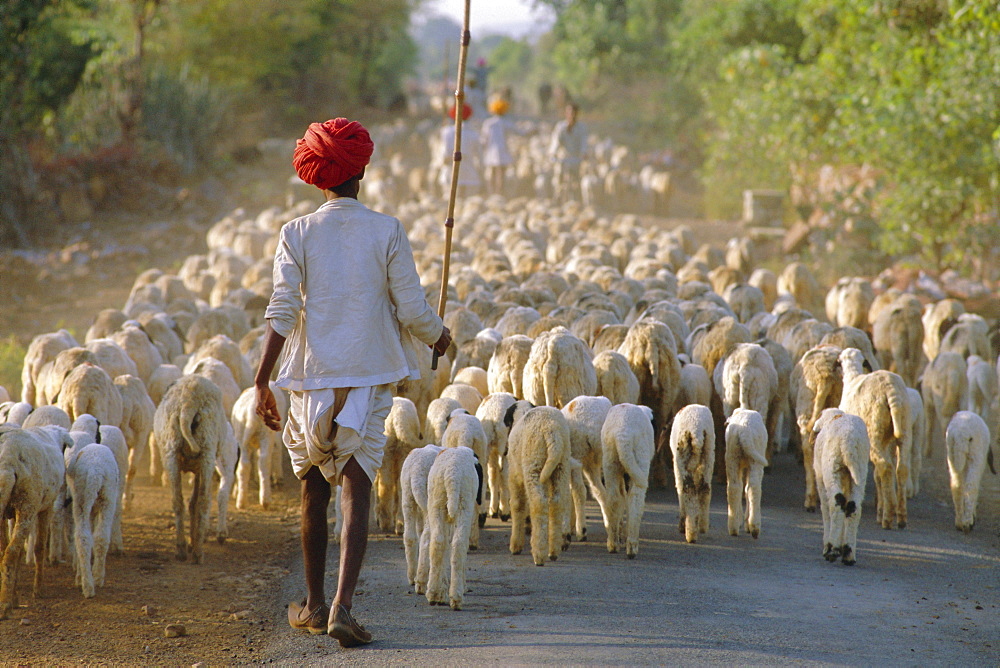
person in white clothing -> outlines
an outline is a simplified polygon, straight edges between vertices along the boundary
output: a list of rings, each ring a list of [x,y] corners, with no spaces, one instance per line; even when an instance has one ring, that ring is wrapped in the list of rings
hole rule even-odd
[[[472,106],[463,104],[462,155],[458,184],[460,197],[466,197],[478,194],[482,184],[480,173],[480,137],[473,124],[466,123],[474,114]],[[445,198],[449,197],[450,193],[453,163],[455,132],[455,104],[449,109],[448,117],[440,132],[441,166],[438,181]]]
[[[509,108],[509,103],[501,97],[495,96],[490,102],[489,108],[491,115],[482,125],[481,138],[483,148],[482,161],[486,174],[490,194],[503,194],[504,189],[505,171],[514,161],[507,144],[506,135],[512,129],[509,122],[505,116]]]
[[[451,343],[450,333],[424,297],[405,232],[396,218],[371,211],[356,199],[374,145],[362,124],[340,118],[312,125],[297,143],[293,163],[301,180],[321,188],[327,201],[315,212],[284,224],[274,258],[274,290],[267,309],[264,349],[255,380],[257,413],[269,428],[279,429],[280,418],[268,380],[280,354],[284,351],[276,384],[290,392],[289,414],[283,436],[296,475],[301,481],[302,542],[307,599],[289,604],[288,619],[293,628],[332,635],[345,647],[368,644],[373,636],[352,617],[353,598],[366,548],[371,486],[382,459],[385,420],[391,406],[393,385],[408,377],[420,378],[413,337],[443,354]],[[327,541],[327,507],[335,484],[342,485],[343,526],[337,594],[327,607],[324,588]]]
[[[549,154],[555,165],[554,185],[557,193],[561,198],[566,198],[578,191],[580,180],[580,167],[586,152],[587,144],[587,130],[578,120],[578,107],[573,103],[568,103],[564,109],[564,119],[558,122],[554,128],[549,150]]]

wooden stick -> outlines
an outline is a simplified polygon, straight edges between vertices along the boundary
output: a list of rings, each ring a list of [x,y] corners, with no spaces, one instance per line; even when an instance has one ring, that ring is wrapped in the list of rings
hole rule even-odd
[[[468,48],[471,39],[470,30],[470,8],[471,0],[465,0],[463,27],[460,45],[457,82],[455,93],[455,125],[454,148],[448,209],[445,224],[445,249],[443,259],[442,279],[438,307],[438,316],[444,318],[447,300],[454,219],[454,214],[457,195],[459,174],[462,158],[461,149],[462,125],[463,121],[465,76]],[[436,370],[439,354],[435,351],[432,358],[431,370]]]

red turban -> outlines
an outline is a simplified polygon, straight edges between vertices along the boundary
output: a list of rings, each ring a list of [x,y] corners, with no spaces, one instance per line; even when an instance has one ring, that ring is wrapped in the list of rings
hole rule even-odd
[[[322,123],[312,123],[302,139],[297,140],[293,158],[293,165],[299,177],[305,182],[325,190],[338,186],[360,173],[369,161],[374,149],[374,145],[367,130],[360,123],[342,118],[335,118]]]
[[[471,106],[467,104],[463,104],[462,120],[466,121],[470,118],[473,113],[473,110]],[[454,121],[456,114],[456,105],[453,105],[449,108],[448,115]]]

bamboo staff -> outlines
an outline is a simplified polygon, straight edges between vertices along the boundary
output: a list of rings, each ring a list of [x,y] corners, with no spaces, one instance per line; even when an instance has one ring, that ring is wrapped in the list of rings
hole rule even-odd
[[[462,158],[461,149],[462,123],[463,123],[465,72],[469,44],[471,39],[470,30],[470,8],[471,0],[465,0],[464,8],[463,31],[461,37],[458,66],[458,73],[455,94],[455,130],[453,159],[448,209],[445,224],[445,246],[438,312],[439,317],[444,317],[448,293],[448,284],[454,222],[454,213],[458,187],[459,172]],[[432,359],[431,370],[437,370],[438,354],[435,350]]]

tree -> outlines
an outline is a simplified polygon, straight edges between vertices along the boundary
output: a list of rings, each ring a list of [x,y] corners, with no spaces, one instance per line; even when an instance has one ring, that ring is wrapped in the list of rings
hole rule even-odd
[[[88,61],[96,55],[92,42],[75,36],[71,30],[75,10],[86,8],[90,4],[81,0],[74,2],[58,2],[54,0],[7,0],[0,16],[0,98],[0,152],[5,158],[0,173],[0,237],[3,242],[26,245],[30,238],[26,222],[38,212],[36,192],[37,179],[28,150],[28,142],[40,129],[45,118],[59,110],[79,84]]]

